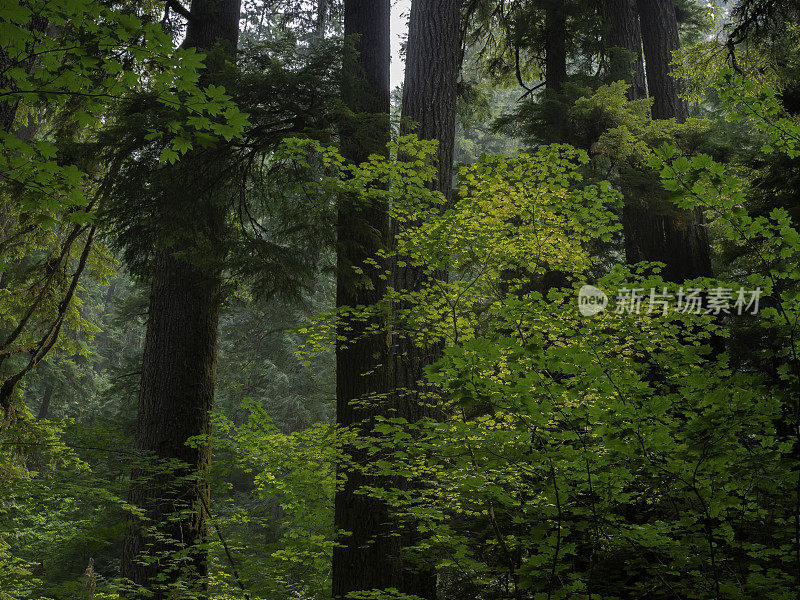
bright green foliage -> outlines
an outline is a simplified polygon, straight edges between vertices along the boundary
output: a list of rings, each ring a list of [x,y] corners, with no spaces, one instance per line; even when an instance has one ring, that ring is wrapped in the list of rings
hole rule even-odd
[[[104,248],[95,244],[95,210],[107,200],[108,187],[102,178],[119,164],[101,164],[83,147],[113,122],[113,108],[134,98],[156,104],[181,116],[149,135],[162,141],[161,159],[172,162],[199,140],[205,146],[240,135],[248,121],[221,87],[200,87],[199,78],[205,56],[192,50],[176,49],[173,37],[157,19],[157,6],[106,5],[88,0],[34,0],[0,7],[0,103],[9,120],[0,131],[0,167],[3,238],[0,242],[0,267],[4,274],[0,305],[1,322],[0,353],[3,410],[7,415],[16,383],[55,346],[65,326],[80,335],[91,333],[91,325],[80,316],[80,279],[87,264],[101,281],[113,261]]]
[[[437,563],[452,597],[547,598],[620,598],[624,597],[751,598],[768,590],[771,598],[795,596],[798,540],[795,527],[798,456],[797,367],[795,355],[799,237],[785,211],[776,210],[768,217],[750,217],[744,208],[745,192],[741,181],[707,155],[685,156],[668,144],[654,150],[651,144],[703,130],[703,122],[655,124],[644,114],[647,104],[627,106],[620,86],[598,91],[620,101],[615,105],[594,97],[574,109],[617,111],[641,129],[620,128],[605,134],[606,148],[657,172],[673,203],[683,210],[702,205],[715,218],[714,229],[729,243],[749,248],[741,266],[749,275],[738,280],[687,282],[684,286],[761,289],[767,298],[759,315],[745,315],[778,339],[771,359],[777,366],[778,380],[752,369],[731,369],[726,353],[711,353],[710,336],[726,334],[713,316],[676,313],[628,314],[612,302],[606,312],[590,318],[579,316],[572,288],[536,291],[538,277],[552,269],[566,271],[575,284],[585,280],[593,265],[589,246],[618,229],[609,210],[619,199],[607,184],[584,186],[580,179],[587,155],[563,146],[542,147],[534,156],[485,157],[462,171],[458,201],[441,212],[442,197],[427,191],[429,148],[401,138],[394,162],[375,157],[360,167],[344,165],[335,153],[315,147],[342,176],[327,177],[321,185],[359,193],[368,201],[390,201],[395,218],[405,224],[395,246],[396,258],[434,271],[449,266],[450,281],[436,281],[409,296],[390,293],[383,307],[354,307],[338,318],[359,318],[369,311],[391,309],[392,336],[407,335],[423,346],[438,338],[446,342],[445,357],[427,371],[441,418],[411,424],[388,413],[373,430],[371,473],[425,482],[412,496],[401,490],[369,489],[394,505],[400,523],[413,522],[427,535],[410,553],[423,563]],[[677,294],[679,285],[667,284],[643,264],[632,270],[618,267],[596,282],[612,296],[624,286]],[[776,148],[791,151],[791,135],[776,127],[766,131]]]
[[[167,132],[175,149],[185,152],[191,145],[194,132],[229,139],[242,131],[247,118],[237,111],[222,89],[197,85],[204,56],[191,49],[175,49],[172,36],[165,32],[150,9],[136,10],[132,7],[108,7],[90,0],[35,0],[19,5],[6,4],[0,11],[0,36],[4,58],[0,95],[4,102],[21,104],[20,108],[35,122],[46,118],[41,113],[59,114],[58,127],[64,132],[97,128],[112,103],[144,93],[166,106],[185,109],[190,117],[185,123],[177,122]],[[51,216],[59,211],[88,205],[91,199],[90,182],[81,165],[56,161],[57,149],[51,137],[30,142],[12,133],[0,132],[3,150],[0,156],[0,170],[8,183],[17,186],[19,206],[26,212],[43,210]],[[162,158],[174,161],[177,155],[167,153]],[[154,131],[153,136],[163,136],[164,132]]]
[[[652,121],[648,101],[627,102],[623,83],[582,87],[565,112],[576,146],[546,145],[515,156],[481,156],[460,170],[458,191],[450,203],[433,191],[435,143],[404,137],[360,166],[347,164],[337,151],[308,140],[291,139],[273,153],[286,121],[302,135],[318,131],[310,110],[318,93],[315,73],[329,73],[329,61],[292,71],[294,48],[271,56],[251,55],[225,88],[197,89],[198,55],[176,51],[148,13],[81,3],[45,5],[77,17],[52,36],[30,26],[26,7],[0,9],[4,50],[24,39],[46,50],[36,69],[15,71],[0,92],[22,99],[19,120],[40,113],[47,128],[30,151],[9,137],[7,165],[23,156],[38,163],[18,173],[43,189],[16,194],[8,212],[16,236],[3,243],[2,328],[12,330],[42,287],[44,268],[76,226],[81,227],[36,315],[38,325],[54,314],[92,222],[83,206],[101,190],[92,179],[112,170],[68,153],[69,141],[91,140],[122,96],[131,128],[109,146],[130,160],[115,182],[130,212],[108,213],[130,226],[132,248],[153,250],[148,218],[211,169],[189,149],[224,153],[218,171],[248,163],[243,185],[225,197],[231,247],[239,253],[224,266],[237,295],[227,301],[223,314],[212,471],[210,599],[327,599],[334,536],[332,506],[343,448],[355,447],[372,457],[362,469],[406,485],[361,490],[385,498],[393,508],[398,534],[413,525],[422,539],[405,553],[409,563],[438,568],[441,598],[553,600],[797,598],[800,563],[798,472],[800,464],[800,366],[796,344],[800,314],[800,237],[790,217],[796,208],[753,204],[761,164],[734,163],[753,148],[794,164],[800,130],[772,73],[759,82],[727,68],[709,43],[687,57],[697,90],[715,87],[713,106],[744,135],[741,148],[733,148],[717,120],[692,118],[685,124]],[[29,409],[38,407],[47,385],[57,390],[56,417],[75,416],[81,424],[25,419],[3,423],[0,456],[0,600],[89,598],[87,557],[95,558],[94,598],[118,599],[118,550],[129,508],[123,501],[130,466],[142,458],[130,453],[145,292],[130,282],[103,248],[97,245],[66,321],[68,336],[19,390]],[[655,264],[610,267],[621,194],[632,198],[659,197],[665,210],[703,208],[715,248],[726,252],[717,281],[684,282],[683,287],[762,288],[759,315],[630,314],[614,298],[621,287],[645,289],[676,295],[682,286],[661,281]],[[392,343],[405,336],[421,346],[445,345],[443,358],[427,369],[426,397],[437,417],[409,423],[387,408],[368,436],[331,426],[332,346],[337,321],[360,331],[367,321]],[[383,260],[450,276],[432,278],[414,292],[391,290],[379,304],[326,312],[333,294],[329,277],[307,278],[330,259],[323,247],[331,227],[307,242],[307,230],[330,217],[338,193],[388,205],[401,233]],[[276,280],[312,282],[299,308],[267,299],[242,285],[261,273],[265,292],[277,291]],[[577,311],[575,291],[583,283],[594,283],[612,298],[605,312],[585,318]],[[244,125],[244,115],[231,107],[229,95],[243,101],[254,123],[244,141],[229,141]],[[391,589],[355,593],[362,600],[412,599]],[[66,44],[87,35],[108,41],[109,52]],[[181,156],[171,172],[186,175],[176,183],[158,169]],[[129,182],[147,182],[164,193],[150,197]],[[45,94],[46,77],[63,87]],[[305,4],[293,19],[313,18]],[[248,15],[249,34],[263,23]],[[318,308],[323,311],[312,325],[303,323]],[[285,107],[302,95],[303,110]],[[105,282],[120,286],[105,296]],[[711,60],[700,78],[700,60]],[[506,41],[497,50],[509,59]]]
[[[239,531],[238,547],[232,547],[233,554],[239,559],[238,569],[246,582],[246,588],[259,598],[276,600],[294,595],[305,598],[328,598],[330,558],[333,546],[333,517],[331,509],[335,485],[334,465],[338,454],[338,439],[332,427],[324,424],[317,424],[295,433],[285,434],[278,429],[263,407],[247,399],[241,407],[250,413],[245,423],[238,427],[227,418],[217,414],[214,424],[213,444],[218,455],[214,470],[225,482],[230,480],[232,471],[237,474],[228,500],[221,508],[226,516],[215,524],[225,531]],[[252,487],[244,489],[239,481],[251,473]],[[218,552],[217,561],[226,569],[225,558]],[[254,538],[261,540],[256,548],[251,543]]]
[[[0,569],[3,598],[17,600],[86,597],[86,590],[80,576],[86,568],[89,557],[99,558],[112,550],[109,540],[122,532],[124,516],[130,508],[119,496],[125,491],[114,483],[110,473],[119,472],[125,456],[113,454],[100,458],[91,451],[101,445],[112,446],[101,430],[83,431],[68,420],[58,421],[21,421],[14,424],[5,424],[0,449],[0,516],[4,525],[0,537]],[[71,573],[72,577],[66,580],[56,574]],[[107,587],[101,575],[97,588]]]
[[[607,239],[619,226],[610,222],[609,205],[618,202],[618,195],[606,184],[582,186],[578,166],[589,162],[586,154],[566,146],[552,145],[530,155],[485,157],[462,170],[459,197],[452,208],[442,211],[443,197],[426,187],[436,174],[431,165],[435,143],[417,141],[415,136],[405,136],[389,146],[389,154],[400,158],[391,161],[376,155],[363,165],[347,165],[333,149],[323,149],[312,141],[290,140],[285,151],[304,165],[303,151],[310,149],[322,156],[325,165],[336,172],[318,184],[327,190],[359,194],[365,202],[387,202],[396,222],[404,224],[392,254],[399,267],[408,264],[422,267],[430,273],[446,268],[459,275],[447,283],[432,281],[418,290],[397,292],[390,288],[387,305],[392,306],[392,334],[397,335],[425,335],[430,340],[460,336],[456,323],[475,328],[474,312],[488,308],[497,297],[497,284],[502,277],[509,286],[515,283],[508,273],[520,269],[534,277],[550,270],[585,269],[593,262],[587,250],[591,241]],[[383,307],[344,307],[337,316],[342,319],[360,319]],[[330,321],[315,330],[312,345],[324,339],[333,330]]]
[[[737,73],[732,69],[725,69],[719,75],[715,83],[722,102],[722,106],[730,120],[736,122],[746,119],[760,133],[765,134],[767,141],[762,147],[762,152],[769,153],[776,149],[782,152],[790,158],[794,158],[800,155],[800,138],[798,134],[798,117],[787,115],[778,98],[776,89],[769,85],[759,84]]]
[[[731,288],[760,286],[771,299],[755,320],[779,337],[774,357],[780,377],[777,382],[757,372],[731,371],[726,354],[710,355],[706,342],[719,326],[707,315],[606,313],[590,318],[579,317],[571,291],[523,294],[516,290],[499,301],[497,311],[474,310],[443,324],[451,330],[445,358],[429,370],[431,381],[439,385],[446,403],[445,422],[414,424],[388,419],[376,442],[386,453],[403,441],[388,469],[429,482],[422,497],[393,496],[402,514],[423,522],[430,535],[419,550],[426,555],[438,554],[456,597],[484,593],[501,597],[557,598],[679,597],[694,598],[751,598],[767,590],[771,598],[792,598],[796,592],[797,548],[796,514],[798,425],[796,352],[798,235],[784,211],[776,210],[768,217],[750,217],[742,206],[745,197],[741,182],[706,154],[688,158],[668,145],[649,155],[673,201],[681,208],[701,206],[711,211],[724,238],[750,249],[753,262],[746,280],[716,283]],[[676,287],[618,268],[597,283],[611,294],[624,285],[677,292]],[[790,152],[793,132],[784,120],[766,132]],[[496,221],[485,231],[471,221],[464,226],[467,241],[495,234]],[[517,221],[518,238],[509,248],[525,245],[524,229]],[[503,287],[502,278],[488,270],[496,290]],[[430,306],[442,297],[422,299]],[[579,259],[571,272],[581,275]],[[502,211],[503,195],[494,199]],[[425,238],[436,239],[421,225]],[[435,251],[426,260],[439,261]]]

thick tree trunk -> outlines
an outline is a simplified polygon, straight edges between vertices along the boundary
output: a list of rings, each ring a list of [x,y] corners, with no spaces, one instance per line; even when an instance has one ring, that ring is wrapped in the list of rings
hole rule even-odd
[[[680,282],[686,279],[712,275],[708,236],[702,211],[681,211],[669,205],[659,212],[653,205],[642,205],[629,200],[624,208],[623,221],[627,262],[650,261],[664,262],[666,266],[662,274],[665,280]],[[688,106],[680,96],[681,88],[680,82],[673,76],[671,64],[674,52],[679,49],[679,41],[675,8],[672,0],[638,0],[649,93],[653,100],[653,118],[658,119],[674,118],[682,124],[688,116]]]
[[[634,57],[630,62],[626,61],[624,65],[611,65],[611,73],[624,73],[624,78],[631,84],[628,94],[629,100],[639,100],[647,97],[647,92],[642,51],[641,32],[636,0],[604,0],[604,17],[608,32],[607,48],[621,48]]]
[[[561,100],[560,96],[563,92],[567,77],[567,50],[566,9],[563,0],[547,0],[545,7],[545,98],[548,112],[548,130],[544,136],[549,143],[563,143],[567,141],[568,133],[568,120],[567,107]]]
[[[545,9],[545,75],[546,89],[558,94],[562,93],[567,77],[567,52],[566,9],[563,0],[548,0]]]
[[[165,585],[182,578],[201,589],[207,572],[206,551],[191,547],[202,541],[206,534],[206,512],[209,490],[201,478],[210,464],[210,448],[203,444],[193,448],[185,444],[190,437],[209,433],[209,414],[212,407],[216,364],[216,342],[220,292],[219,278],[175,257],[172,251],[166,249],[157,257],[151,290],[148,322],[143,359],[137,430],[135,440],[135,449],[151,454],[156,461],[178,461],[181,465],[158,474],[148,467],[134,472],[129,499],[132,504],[142,507],[155,529],[152,536],[137,527],[130,532],[124,547],[123,576],[155,593],[156,598],[171,598],[170,592],[152,588],[155,576],[165,576]],[[190,548],[187,559],[180,567],[186,572],[175,572],[174,559],[162,558],[158,563],[140,564],[143,552],[153,558]]]
[[[208,248],[220,247],[213,238],[198,242],[198,237],[219,235],[224,226],[224,211],[215,198],[216,190],[203,197],[186,198],[186,221],[163,223],[178,239],[173,247],[161,251],[154,261],[146,338],[144,347],[135,448],[154,459],[160,467],[172,462],[169,470],[147,467],[134,470],[130,493],[131,503],[144,509],[150,532],[137,523],[128,530],[123,551],[122,575],[152,592],[157,600],[176,597],[170,585],[179,580],[184,587],[202,592],[206,585],[207,553],[201,544],[206,535],[209,489],[202,479],[209,465],[211,452],[209,445],[187,446],[188,438],[209,433],[216,369],[216,349],[221,285],[219,256],[205,256]],[[237,45],[240,0],[193,0],[184,46],[207,50],[219,47],[233,56]],[[216,66],[208,65],[203,78],[203,84],[213,83]],[[186,551],[179,563],[171,554],[177,551]]]
[[[641,261],[658,261],[666,264],[661,276],[667,281],[678,282],[703,276],[712,276],[709,243],[703,215],[700,211],[681,211],[673,209],[666,213],[659,213],[651,206],[638,206],[628,201],[624,207],[623,224],[627,262],[631,264]]]
[[[461,3],[457,0],[413,0],[411,9],[402,110],[402,133],[417,133],[419,139],[430,140],[434,139],[439,141],[436,157],[438,173],[434,186],[449,202],[452,190],[457,94],[457,83],[463,57],[460,12]],[[424,382],[424,367],[441,357],[442,347],[438,343],[421,348],[399,331],[394,350],[393,365],[395,405],[399,415],[412,423],[433,414],[432,409],[424,403],[430,402]],[[400,591],[427,599],[436,598],[436,575],[434,569],[415,569],[404,566]],[[420,289],[429,283],[423,269],[409,266],[394,269],[394,289],[412,291]],[[412,530],[403,533],[403,546],[414,544],[419,536]],[[447,274],[442,272],[432,275],[446,281]],[[412,487],[416,482],[406,482]]]
[[[454,144],[457,98],[457,82],[461,67],[462,55],[460,20],[460,3],[456,0],[413,0],[411,9],[404,88],[402,102],[402,133],[416,133],[420,139],[440,141],[437,152],[438,174],[435,188],[449,199],[452,188]]]
[[[671,64],[674,58],[674,53],[680,49],[676,14],[673,0],[637,0],[639,13],[646,66],[647,83],[650,95],[653,99],[652,118],[659,119],[675,118],[682,124],[688,117],[688,105],[680,96],[682,89],[681,81],[674,76]]]
[[[350,112],[341,125],[341,153],[352,162],[362,163],[372,153],[385,154],[390,136],[389,116],[390,98],[390,0],[346,0],[344,7],[345,37],[355,45],[346,50],[343,68],[342,93],[344,102]],[[332,587],[334,599],[355,591],[397,587],[397,568],[398,542],[392,531],[388,509],[384,502],[356,492],[363,486],[384,486],[384,481],[365,475],[357,469],[342,468],[347,478],[343,488],[336,493],[334,519],[336,529],[349,532],[333,550]],[[363,263],[367,259],[374,259],[378,250],[385,248],[388,240],[388,208],[377,204],[365,205],[362,198],[343,196],[339,198],[337,232],[337,307],[371,306],[384,297],[387,288],[376,270]],[[370,431],[375,415],[385,412],[380,398],[389,392],[387,335],[363,335],[366,326],[376,325],[385,330],[385,320],[380,323],[341,322],[337,331],[349,340],[336,348],[337,390],[337,423]],[[366,459],[364,452],[348,448],[356,463],[363,463]],[[352,267],[364,268],[363,276],[356,273]],[[367,399],[367,404],[353,402]]]

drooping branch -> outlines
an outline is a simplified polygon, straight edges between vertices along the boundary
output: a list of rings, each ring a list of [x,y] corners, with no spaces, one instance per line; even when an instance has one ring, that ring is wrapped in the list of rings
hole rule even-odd
[[[31,356],[27,364],[16,373],[4,381],[0,387],[0,404],[7,416],[11,408],[11,397],[17,384],[29,372],[41,361],[57,342],[68,309],[74,296],[77,286],[86,266],[96,232],[96,226],[92,226],[88,233],[86,241],[77,266],[71,280],[70,285],[58,307],[57,317],[32,351]]]
[[[19,351],[10,347],[19,336],[25,328],[28,322],[44,298],[58,270],[58,267],[68,254],[75,240],[84,230],[83,226],[76,225],[67,237],[62,248],[62,251],[56,261],[48,265],[50,272],[42,285],[42,290],[33,301],[25,314],[20,320],[17,326],[7,337],[0,348],[0,365],[6,357],[16,353]]]

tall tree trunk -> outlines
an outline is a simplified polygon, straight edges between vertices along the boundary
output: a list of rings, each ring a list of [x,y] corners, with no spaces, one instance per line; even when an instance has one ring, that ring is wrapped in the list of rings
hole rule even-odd
[[[647,92],[642,51],[641,32],[636,0],[604,0],[604,18],[608,32],[607,48],[620,48],[632,55],[633,59],[620,67],[612,64],[611,69],[613,73],[620,72],[624,73],[625,80],[631,84],[628,93],[629,100],[639,100],[647,97]]]
[[[647,83],[650,95],[653,99],[652,118],[659,119],[676,118],[679,123],[683,123],[688,117],[688,105],[680,96],[682,89],[681,81],[674,76],[671,64],[674,58],[674,53],[680,49],[676,13],[673,0],[637,0],[639,13],[646,66]]]
[[[564,0],[546,0],[541,4],[544,11],[544,94],[541,100],[546,120],[540,138],[546,143],[568,143],[570,136],[568,105],[562,96],[567,79],[567,64],[568,60],[567,45],[568,40],[567,21],[567,12]],[[512,280],[526,280],[530,283],[517,289],[516,293],[520,296],[534,289],[544,294],[552,287],[558,287],[566,284],[563,272],[547,270],[542,276],[532,276],[526,269],[519,267],[505,270],[501,273],[501,286],[500,291],[504,295],[510,291]]]
[[[566,12],[564,0],[548,0],[545,6],[545,75],[546,89],[558,94],[562,93],[564,84],[567,78],[567,49]]]
[[[315,25],[315,37],[319,39],[324,39],[328,21],[329,3],[330,0],[318,0],[317,7],[317,11]]]
[[[452,190],[457,94],[457,83],[463,57],[460,5],[459,0],[413,0],[411,8],[405,77],[402,104],[402,133],[414,132],[423,140],[439,140],[436,157],[438,174],[433,186],[449,202]],[[421,348],[406,336],[398,335],[394,349],[393,368],[396,409],[399,415],[412,423],[433,413],[424,403],[430,401],[426,393],[423,368],[440,358],[442,348],[440,343]],[[405,566],[400,591],[427,599],[436,598],[436,575],[433,569],[413,569]],[[413,291],[421,289],[429,283],[423,268],[407,266],[394,268],[394,288],[399,291]],[[406,546],[414,543],[419,536],[412,530],[404,533],[402,542]],[[448,277],[446,271],[432,275],[444,280]],[[408,482],[412,487],[416,482]]]
[[[567,77],[567,47],[566,12],[564,0],[547,0],[545,4],[545,101],[547,105],[548,122],[547,141],[553,143],[563,143],[567,141],[568,134],[567,107],[561,100],[560,96],[563,92]]]
[[[653,204],[645,205],[630,201],[625,206],[623,217],[627,263],[634,263],[640,261],[659,261],[667,264],[661,275],[667,280],[677,282],[712,274],[708,237],[702,210],[682,211],[670,206],[657,210]],[[672,0],[638,0],[648,86],[653,102],[652,114],[655,119],[674,118],[682,124],[688,116],[688,106],[680,96],[682,84],[673,76],[671,64],[674,52],[679,49],[679,41],[675,8]]]
[[[42,402],[41,402],[37,417],[38,420],[49,419],[49,412],[53,390],[53,384],[48,384],[45,388],[43,394]]]
[[[350,112],[340,125],[342,155],[354,163],[364,162],[371,153],[385,154],[390,136],[389,112],[390,104],[390,0],[346,0],[344,6],[344,32],[348,43],[354,44],[345,51],[342,85],[343,100]],[[384,482],[343,466],[346,481],[335,497],[334,521],[336,529],[348,532],[333,551],[332,588],[334,599],[354,591],[396,587],[398,543],[392,532],[387,506],[384,502],[356,492],[364,486],[382,486]],[[371,306],[385,296],[386,287],[377,270],[365,264],[365,259],[374,259],[378,250],[385,248],[388,240],[388,212],[386,206],[365,203],[359,197],[341,196],[339,200],[337,230],[337,307]],[[336,347],[337,391],[337,423],[370,431],[375,415],[384,412],[379,399],[390,391],[386,335],[364,335],[365,328],[376,323],[340,322],[339,334],[349,340]],[[348,448],[356,463],[362,463],[367,459],[364,452]],[[378,327],[385,330],[385,320],[379,319]],[[352,267],[363,268],[363,274],[357,273]]]
[[[413,0],[410,15],[405,76],[402,104],[402,134],[416,133],[421,140],[435,140],[439,142],[436,158],[438,165],[438,176],[434,187],[449,199],[452,187],[457,97],[457,83],[463,55],[461,40],[460,15],[460,3],[456,0]],[[422,278],[421,272],[414,269],[403,269],[404,273],[410,274],[416,272]]]
[[[218,238],[224,226],[225,213],[213,191],[206,196],[186,198],[186,222],[164,222],[162,227],[171,229],[178,239],[172,247],[160,251],[154,262],[147,329],[143,357],[135,448],[160,462],[178,465],[168,471],[142,467],[133,473],[129,499],[132,504],[143,508],[154,531],[148,532],[137,523],[128,530],[123,549],[122,575],[151,591],[156,599],[173,598],[176,592],[169,587],[178,580],[187,588],[202,592],[206,585],[207,551],[200,544],[206,536],[209,489],[202,479],[210,463],[211,450],[208,445],[187,446],[188,438],[209,433],[216,369],[216,352],[221,283],[219,255],[199,261],[203,248],[220,246]],[[232,58],[237,46],[240,0],[193,0],[184,46],[207,51],[218,46]],[[206,85],[213,83],[217,66],[208,64],[202,83]],[[187,551],[178,564],[168,556],[175,551]],[[150,559],[146,564],[141,560],[144,554]],[[198,241],[205,234],[209,239]]]
[[[185,444],[190,437],[209,433],[209,413],[212,407],[216,362],[216,341],[219,306],[219,278],[177,258],[171,250],[165,250],[157,257],[151,290],[148,322],[144,350],[135,448],[152,454],[159,461],[180,461],[180,467],[156,475],[148,469],[136,471],[130,494],[130,502],[145,509],[147,518],[155,525],[159,540],[137,528],[126,538],[122,575],[149,589],[156,575],[167,575],[166,583],[178,580],[182,574],[162,571],[172,561],[161,558],[161,564],[140,564],[137,559],[145,552],[152,557],[190,547],[203,539],[206,534],[206,515],[203,506],[208,504],[208,487],[199,479],[210,464],[210,448],[203,444],[193,448]],[[187,579],[201,581],[207,574],[206,556],[203,550],[191,551],[185,567],[190,571]],[[169,592],[152,590],[158,598],[169,598]],[[186,512],[179,519],[172,521],[181,510]]]

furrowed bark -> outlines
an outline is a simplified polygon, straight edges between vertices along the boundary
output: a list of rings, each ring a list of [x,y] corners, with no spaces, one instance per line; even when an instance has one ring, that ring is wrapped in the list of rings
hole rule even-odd
[[[702,210],[684,211],[668,206],[658,211],[652,204],[628,202],[624,208],[623,221],[627,262],[658,261],[667,264],[662,274],[665,280],[676,282],[712,274],[708,236]],[[674,2],[670,0],[638,0],[649,93],[653,100],[652,114],[655,119],[675,119],[682,124],[688,117],[688,105],[680,96],[682,88],[679,80],[675,78],[671,64],[675,53],[680,48]]]
[[[190,448],[187,442],[191,437],[209,433],[216,371],[217,329],[221,297],[221,256],[196,259],[204,253],[197,238],[207,236],[208,248],[220,247],[214,241],[224,227],[225,211],[211,191],[207,197],[179,199],[186,202],[186,219],[176,223],[165,219],[165,232],[177,231],[177,240],[173,246],[160,251],[154,260],[147,329],[143,356],[135,448],[154,462],[133,472],[128,501],[144,510],[146,520],[156,531],[149,531],[138,522],[130,526],[123,547],[122,575],[151,592],[157,600],[176,597],[173,584],[177,582],[201,595],[207,584],[207,549],[202,545],[208,533],[205,506],[209,504],[209,488],[202,478],[210,464],[211,449],[205,442]],[[233,57],[237,46],[240,0],[193,0],[184,45],[206,51],[217,48]],[[203,85],[214,84],[214,67],[209,67],[203,78]],[[177,565],[172,553],[185,551],[185,555]],[[156,468],[171,464],[170,469]]]
[[[349,113],[340,126],[341,150],[344,157],[355,163],[364,162],[371,153],[385,154],[389,138],[390,78],[390,0],[346,0],[344,18],[345,38],[354,45],[346,50],[343,67],[342,96]],[[334,523],[337,530],[348,532],[333,551],[332,578],[333,598],[340,598],[353,591],[397,587],[398,539],[393,536],[388,508],[384,502],[356,492],[364,486],[385,486],[385,479],[365,475],[360,469],[340,466],[339,473],[347,476],[344,485],[335,495]],[[365,329],[372,324],[385,331],[385,320],[377,317],[365,322],[342,317],[337,332],[348,339],[336,347],[337,391],[337,424],[367,433],[371,430],[376,414],[385,414],[385,398],[389,391],[388,364],[388,347],[385,334],[365,334]],[[364,264],[365,259],[374,259],[378,250],[385,248],[388,240],[388,213],[386,205],[366,205],[361,198],[343,195],[339,199],[337,227],[337,307],[372,306],[386,294],[386,283],[378,277],[379,271]],[[357,464],[364,464],[367,459],[365,452],[345,448]],[[355,273],[352,267],[363,267],[363,276]]]
[[[153,589],[153,580],[160,575],[165,576],[165,587],[181,578],[187,580],[190,587],[202,589],[204,579],[207,575],[206,552],[199,548],[189,551],[182,573],[169,569],[171,559],[162,555],[183,550],[201,542],[207,534],[207,524],[201,501],[208,501],[209,490],[202,478],[210,463],[210,449],[206,444],[191,448],[186,442],[190,437],[209,433],[216,364],[216,341],[220,290],[219,279],[175,257],[172,251],[165,250],[157,257],[150,298],[149,314],[143,359],[135,449],[151,455],[159,462],[176,461],[181,464],[160,474],[146,468],[135,471],[128,501],[143,509],[160,536],[157,540],[137,525],[124,540],[123,576],[153,592],[156,598],[169,598],[171,593],[164,589]],[[159,557],[159,564],[140,564],[145,553],[152,558]],[[171,521],[177,513],[184,513],[179,519]]]
[[[680,49],[676,14],[673,0],[637,0],[639,11],[649,93],[653,100],[652,114],[654,119],[667,119],[674,118],[682,124],[689,116],[687,103],[680,97],[683,87],[679,79],[674,76],[672,64],[675,52]]]
[[[629,100],[639,100],[647,97],[647,91],[642,50],[641,31],[636,0],[604,0],[604,18],[608,31],[608,48],[622,48],[633,56],[632,60],[621,69],[625,73],[626,79],[630,84],[628,94]],[[612,70],[616,72],[616,66],[612,64]]]
[[[433,186],[449,203],[452,190],[454,147],[458,79],[462,61],[461,3],[457,0],[414,0],[411,9],[404,90],[402,104],[402,133],[416,133],[420,139],[439,141],[436,157],[438,174]],[[397,415],[412,423],[435,414],[425,381],[423,369],[441,356],[442,344],[434,343],[421,348],[408,337],[399,332],[394,349],[393,374]],[[436,572],[431,568],[414,568],[406,562],[403,567],[400,591],[427,599],[436,598]],[[407,266],[394,268],[394,288],[399,291],[416,291],[430,284],[429,277],[420,267]],[[402,534],[402,545],[407,547],[417,542],[420,537],[414,527]],[[438,272],[432,276],[447,281],[447,272]],[[422,483],[410,481],[400,484],[412,487]]]

